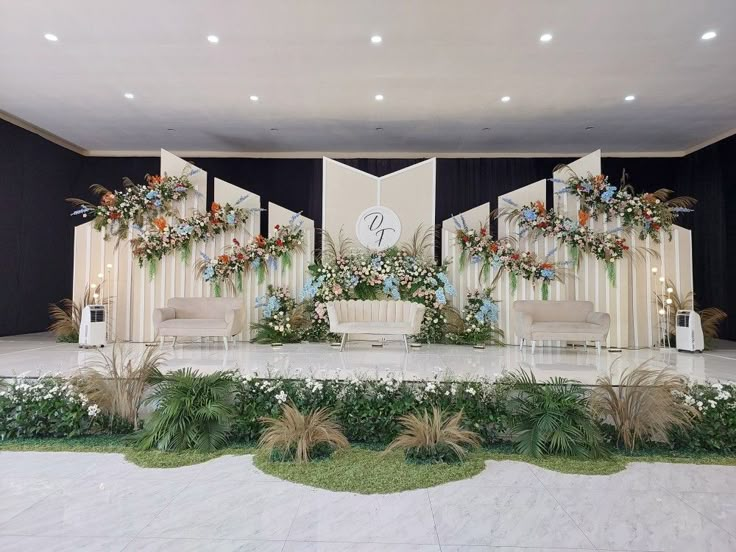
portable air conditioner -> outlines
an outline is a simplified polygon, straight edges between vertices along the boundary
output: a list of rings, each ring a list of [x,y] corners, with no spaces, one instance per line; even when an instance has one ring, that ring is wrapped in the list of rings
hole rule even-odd
[[[678,310],[676,314],[676,345],[678,351],[702,352],[704,348],[704,338],[699,314],[691,310]]]
[[[102,305],[86,305],[83,310],[80,324],[79,335],[79,347],[104,347],[106,343],[106,324],[105,307]]]

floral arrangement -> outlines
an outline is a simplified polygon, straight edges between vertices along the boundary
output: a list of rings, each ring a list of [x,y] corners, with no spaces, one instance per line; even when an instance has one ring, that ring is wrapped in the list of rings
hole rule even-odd
[[[98,405],[91,403],[85,395],[78,392],[70,382],[57,377],[46,377],[35,379],[16,379],[0,389],[0,440],[13,438],[62,437],[74,437],[88,432],[100,411]]]
[[[690,197],[670,198],[672,191],[667,189],[660,189],[653,193],[634,194],[630,187],[619,188],[611,184],[605,175],[590,175],[584,178],[574,175],[567,180],[566,185],[560,192],[570,194],[580,198],[581,209],[595,219],[603,214],[608,221],[617,216],[621,217],[621,223],[626,230],[638,231],[639,239],[651,238],[656,242],[660,242],[660,230],[664,231],[671,237],[673,221],[681,213],[691,212],[696,200]]]
[[[693,427],[679,432],[674,441],[676,447],[699,451],[714,451],[731,454],[736,453],[736,382],[697,383],[691,383],[681,399],[688,405],[697,409],[700,415],[694,422]]]
[[[442,341],[446,319],[443,312],[449,298],[455,295],[455,289],[447,278],[445,265],[436,265],[433,260],[411,255],[394,247],[381,252],[353,253],[336,257],[333,261],[324,264],[317,263],[309,267],[311,277],[305,283],[302,293],[304,301],[311,301],[314,307],[307,309],[311,314],[314,335],[327,335],[329,324],[326,311],[326,302],[341,299],[375,299],[388,297],[397,300],[413,301],[425,305],[426,311],[419,339],[427,341]]]
[[[202,253],[197,269],[205,281],[213,285],[215,295],[219,297],[222,293],[222,286],[225,285],[234,290],[243,291],[243,276],[252,269],[257,273],[259,283],[263,283],[267,269],[275,269],[280,260],[283,269],[290,267],[292,253],[301,250],[303,242],[302,222],[296,219],[301,215],[297,212],[290,219],[287,225],[275,225],[276,234],[272,237],[266,238],[260,234],[256,236],[248,243],[242,246],[238,240],[233,239],[233,245],[222,254],[213,259]]]
[[[469,229],[463,216],[454,219],[457,229],[456,239],[461,248],[459,263],[461,271],[467,264],[468,260],[474,264],[481,264],[481,276],[492,268],[499,270],[505,270],[509,272],[512,292],[516,292],[519,276],[535,285],[540,282],[543,300],[547,300],[549,296],[549,282],[561,279],[561,272],[558,266],[546,259],[540,261],[533,252],[521,252],[507,240],[494,240],[487,226],[483,225],[479,230]],[[547,257],[554,253],[550,252]]]
[[[304,324],[303,319],[299,318],[296,301],[291,296],[289,290],[283,287],[275,287],[269,284],[266,294],[256,298],[256,307],[262,310],[263,319],[251,326],[255,333],[253,341],[257,343],[272,343],[276,342],[287,343],[299,342],[302,338],[301,330]]]
[[[597,232],[587,225],[590,218],[588,212],[581,210],[578,214],[578,221],[559,215],[552,209],[546,209],[540,200],[521,207],[506,199],[514,207],[505,213],[509,219],[518,223],[522,233],[527,232],[534,237],[543,236],[555,237],[560,243],[568,247],[574,267],[578,265],[581,251],[592,255],[605,263],[608,276],[612,284],[615,284],[615,261],[621,259],[629,248],[626,244],[626,240],[615,234],[616,230],[609,232]]]
[[[252,210],[237,207],[248,196],[243,196],[234,205],[226,204],[222,206],[214,201],[208,213],[196,212],[187,218],[176,217],[174,222],[169,223],[164,217],[158,217],[152,220],[150,225],[145,229],[137,225],[132,226],[140,233],[131,240],[132,251],[140,266],[147,262],[149,267],[149,274],[152,279],[155,274],[158,262],[166,255],[180,250],[182,262],[187,262],[191,256],[192,243],[206,241],[224,232],[234,230],[246,223]]]
[[[487,343],[502,344],[503,332],[498,327],[499,314],[500,310],[498,304],[493,298],[491,289],[469,291],[466,295],[466,303],[462,315],[463,328],[460,332],[448,334],[451,342],[458,343],[469,343],[474,345]]]
[[[168,216],[176,214],[172,211],[172,204],[187,197],[194,187],[188,178],[198,170],[189,168],[179,177],[170,176],[146,175],[146,185],[136,184],[126,177],[123,181],[124,190],[114,192],[100,185],[93,185],[90,189],[100,197],[100,205],[95,205],[80,199],[68,198],[67,201],[80,207],[71,214],[80,215],[84,218],[92,217],[94,221],[94,228],[99,231],[106,229],[106,237],[113,236],[119,240],[126,239],[133,224],[142,227],[164,215]]]

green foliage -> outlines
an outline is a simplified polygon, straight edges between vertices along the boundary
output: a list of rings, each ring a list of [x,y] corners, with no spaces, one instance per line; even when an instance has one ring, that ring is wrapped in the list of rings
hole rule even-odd
[[[509,410],[513,421],[512,432],[516,448],[520,453],[536,457],[548,454],[579,457],[597,457],[604,454],[603,439],[590,411],[585,390],[579,383],[563,378],[553,378],[546,383],[541,384],[536,381],[534,374],[520,370],[511,376],[512,391],[509,397]]]
[[[291,297],[288,289],[269,285],[266,294],[256,299],[256,307],[262,309],[263,317],[260,321],[251,325],[254,334],[253,342],[263,344],[280,342],[281,343],[295,343],[302,340],[302,333],[308,324],[308,320],[302,314],[303,310],[297,306],[295,300]]]
[[[686,405],[696,408],[700,416],[693,421],[692,427],[675,431],[671,438],[675,448],[703,452],[713,452],[729,454],[736,454],[736,383],[722,383],[691,384],[681,398]]]
[[[488,380],[459,382],[407,382],[389,378],[378,380],[352,380],[348,381],[301,379],[262,379],[248,376],[241,379],[236,398],[237,416],[233,433],[238,440],[253,441],[259,438],[262,430],[261,417],[277,417],[284,402],[291,401],[299,410],[308,411],[324,407],[332,410],[335,420],[339,423],[350,442],[387,444],[401,432],[400,416],[435,405],[448,412],[464,411],[465,426],[478,433],[486,444],[503,441],[509,432],[505,404],[508,385],[505,381],[493,382]]]
[[[43,377],[36,380],[16,379],[0,388],[0,439],[50,437],[73,437],[85,434],[91,430],[99,409],[97,405],[93,404],[69,382],[57,377]]]
[[[143,429],[136,434],[137,446],[142,449],[179,450],[194,449],[201,452],[208,452],[226,446],[236,411],[233,405],[236,384],[232,374],[224,372],[200,375],[189,367],[164,375],[158,375],[155,379],[156,384],[152,393],[144,402],[156,405],[156,409],[145,423]]]

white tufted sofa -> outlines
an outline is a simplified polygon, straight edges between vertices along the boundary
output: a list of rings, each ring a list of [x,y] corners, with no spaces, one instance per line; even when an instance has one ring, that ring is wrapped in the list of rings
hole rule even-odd
[[[424,305],[407,301],[381,300],[342,300],[327,302],[327,308],[331,332],[342,334],[341,351],[345,347],[349,334],[366,334],[403,335],[406,352],[408,349],[407,335],[413,335],[419,332],[425,312]]]
[[[222,337],[226,351],[228,347],[228,337],[233,337],[242,331],[241,299],[235,298],[186,298],[181,297],[168,299],[167,307],[155,309],[153,315],[154,327],[163,345],[165,335],[174,337],[174,346],[178,336],[202,337]]]
[[[514,302],[513,306],[515,327],[515,333],[520,339],[520,349],[526,341],[531,340],[532,354],[537,340],[583,341],[587,345],[587,341],[595,341],[599,354],[601,349],[601,343],[605,341],[609,331],[610,323],[610,314],[601,312],[595,312],[593,303],[588,301],[556,301],[520,300]]]

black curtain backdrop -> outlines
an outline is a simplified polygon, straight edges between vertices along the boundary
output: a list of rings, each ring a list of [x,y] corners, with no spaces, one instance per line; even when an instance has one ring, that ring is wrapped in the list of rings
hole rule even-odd
[[[0,211],[5,238],[0,246],[7,267],[2,271],[0,336],[43,330],[48,326],[46,304],[71,295],[73,226],[85,220],[68,216],[72,209],[62,200],[70,196],[95,200],[87,188],[96,183],[119,189],[124,175],[140,183],[146,173],[158,174],[159,157],[141,158],[107,157],[83,157],[0,120],[0,182],[5,195]],[[650,192],[663,187],[673,189],[677,195],[691,195],[700,200],[695,212],[681,217],[678,223],[693,230],[694,271],[696,299],[700,307],[717,306],[736,316],[736,294],[729,292],[729,279],[736,270],[736,249],[727,245],[736,239],[736,218],[728,218],[736,199],[735,177],[736,135],[682,158],[603,158],[603,171],[617,184],[625,168],[635,189]],[[238,158],[191,158],[187,159],[208,173],[208,204],[213,200],[213,179],[217,177],[260,195],[265,208],[270,201],[310,217],[320,228],[322,215],[322,159]],[[497,196],[549,176],[557,164],[571,162],[572,158],[440,158],[437,162],[436,222],[488,201],[496,208]],[[337,159],[343,163],[381,177],[424,160],[418,159]],[[722,327],[721,337],[736,340],[736,322],[731,320]],[[261,231],[266,233],[269,223],[263,215]],[[551,182],[548,186],[548,202],[551,202]]]

